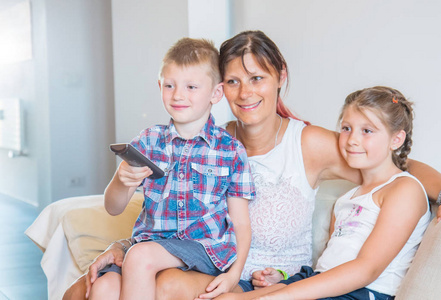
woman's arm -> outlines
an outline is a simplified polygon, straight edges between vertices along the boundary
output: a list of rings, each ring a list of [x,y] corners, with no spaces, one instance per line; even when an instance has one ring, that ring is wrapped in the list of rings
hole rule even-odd
[[[124,259],[125,253],[124,248],[122,244],[127,248],[129,248],[131,244],[128,240],[120,240],[111,244],[103,253],[96,257],[93,263],[89,267],[88,272],[79,278],[68,288],[63,297],[63,300],[82,300],[88,298],[91,286],[96,279],[97,279],[98,271],[102,269],[109,264],[115,264],[121,267]]]
[[[339,151],[338,142],[339,133],[325,129],[321,127],[309,125],[303,129],[301,140],[302,146],[302,151],[306,174],[309,182],[312,188],[318,187],[321,182],[325,180],[340,179],[344,179],[361,185],[361,176],[360,171],[349,167]]]
[[[342,295],[363,287],[376,280],[404,246],[415,228],[420,218],[427,211],[427,204],[424,193],[416,182],[409,178],[402,178],[384,188],[383,193],[378,195],[382,203],[381,210],[373,230],[359,252],[357,258],[323,273],[291,284],[277,291],[259,299],[278,299],[284,297],[290,297],[294,299],[314,299]]]
[[[416,160],[408,159],[408,171],[413,175],[418,178],[418,179],[423,185],[430,200],[434,203],[437,199],[441,190],[441,173],[436,170],[428,165]]]

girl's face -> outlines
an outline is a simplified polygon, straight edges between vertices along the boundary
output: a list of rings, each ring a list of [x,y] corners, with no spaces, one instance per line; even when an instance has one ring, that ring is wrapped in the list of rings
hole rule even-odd
[[[352,168],[364,170],[376,169],[393,164],[392,159],[392,149],[397,148],[401,145],[403,140],[400,138],[404,131],[395,134],[391,134],[388,129],[381,121],[379,117],[374,112],[369,109],[363,109],[362,112],[349,105],[344,112],[341,124],[341,130],[339,140],[339,147],[343,157]]]
[[[224,77],[224,92],[233,113],[237,119],[248,125],[260,123],[270,117],[274,117],[276,113],[278,94],[278,90],[283,84],[286,78],[286,72],[283,72],[280,79],[275,70],[267,71],[261,67],[253,54],[247,53],[244,57],[244,63],[248,71],[243,68],[241,57],[235,58],[226,65]]]

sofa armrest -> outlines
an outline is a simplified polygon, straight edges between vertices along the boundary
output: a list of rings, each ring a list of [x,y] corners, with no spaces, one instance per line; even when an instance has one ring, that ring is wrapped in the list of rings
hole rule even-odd
[[[441,286],[439,283],[441,276],[441,222],[437,223],[436,217],[430,223],[423,237],[423,239],[409,269],[402,282],[396,295],[396,299],[410,300],[433,299],[439,299],[441,292]]]

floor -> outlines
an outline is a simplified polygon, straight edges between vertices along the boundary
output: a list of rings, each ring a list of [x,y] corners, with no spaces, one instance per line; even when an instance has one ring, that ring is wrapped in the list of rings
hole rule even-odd
[[[28,237],[24,235],[24,231],[30,226],[39,213],[37,209],[30,205],[0,194],[0,300],[22,300],[26,299],[47,300],[47,280],[41,268],[40,263],[42,252]]]

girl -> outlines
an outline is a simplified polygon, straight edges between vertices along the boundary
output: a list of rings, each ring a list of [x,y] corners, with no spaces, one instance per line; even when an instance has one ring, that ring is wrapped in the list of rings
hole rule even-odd
[[[426,194],[420,182],[406,171],[406,160],[412,144],[412,104],[397,90],[380,86],[357,91],[347,97],[340,117],[341,131],[339,139],[339,148],[348,165],[361,171],[362,184],[348,192],[336,201],[331,222],[330,237],[326,248],[317,263],[315,272],[309,267],[302,267],[300,272],[277,284],[284,277],[277,270],[270,268],[255,273],[253,282],[254,286],[272,286],[239,295],[241,299],[392,299],[409,267],[427,226],[430,221],[430,212]],[[225,299],[234,298],[234,295],[225,295]]]

